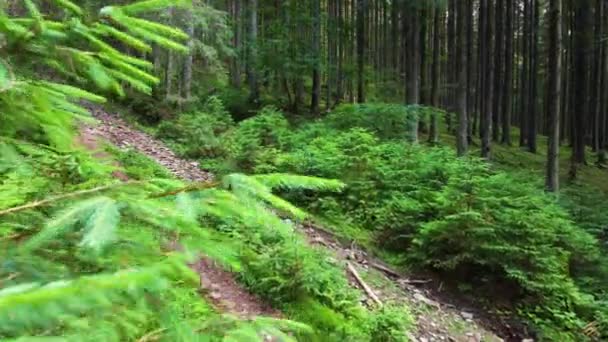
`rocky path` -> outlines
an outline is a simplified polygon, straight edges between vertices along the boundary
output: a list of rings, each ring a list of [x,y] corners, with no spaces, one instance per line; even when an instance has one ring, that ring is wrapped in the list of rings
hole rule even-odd
[[[399,302],[407,304],[412,309],[417,321],[417,328],[409,338],[415,342],[452,341],[457,342],[510,341],[523,341],[519,334],[508,331],[503,323],[491,322],[470,310],[464,310],[440,301],[425,286],[425,281],[408,279],[367,255],[364,251],[352,245],[344,245],[324,228],[308,223],[299,227],[307,236],[311,244],[320,245],[331,250],[337,259],[348,265],[347,272],[353,286],[359,287],[367,296],[364,300],[369,305],[377,305],[377,302]],[[212,179],[213,175],[200,169],[198,163],[180,158],[161,142],[147,134],[133,128],[117,116],[95,108],[91,108],[93,115],[100,121],[99,125],[82,127],[81,140],[88,141],[88,148],[92,147],[90,141],[98,139],[106,140],[121,148],[132,148],[155,160],[179,178],[192,181],[203,181]],[[206,296],[217,306],[226,312],[243,317],[254,317],[260,315],[280,317],[279,313],[251,294],[238,284],[231,273],[217,266],[210,260],[202,259],[192,267],[201,275],[201,287]],[[504,339],[483,326],[499,330]]]
[[[91,112],[99,121],[99,125],[86,125],[81,127],[80,134],[77,138],[77,143],[94,152],[94,156],[105,159],[110,156],[101,149],[101,140],[107,141],[121,148],[132,148],[155,160],[166,168],[177,177],[191,181],[204,181],[212,179],[212,175],[200,169],[197,163],[178,158],[166,145],[147,134],[132,128],[116,115],[112,115],[96,108],[91,108]],[[223,312],[232,314],[245,319],[260,316],[280,317],[280,313],[272,308],[259,298],[246,290],[236,281],[234,274],[224,269],[207,258],[202,258],[190,266],[200,275],[200,292],[215,306]],[[126,175],[116,171],[115,176],[124,181],[128,179]],[[178,250],[180,247],[176,245],[169,248]]]

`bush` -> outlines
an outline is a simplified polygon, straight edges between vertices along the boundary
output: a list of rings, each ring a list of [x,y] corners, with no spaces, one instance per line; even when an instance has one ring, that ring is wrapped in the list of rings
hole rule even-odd
[[[438,109],[416,105],[411,105],[407,106],[394,104],[370,103],[368,104],[345,104],[338,107],[327,117],[326,121],[329,126],[338,130],[344,130],[355,127],[363,128],[372,132],[382,139],[405,139],[413,141],[417,135],[416,129],[418,128],[417,121],[421,120],[425,120],[430,113],[436,112],[443,116],[444,112]]]
[[[246,172],[267,173],[276,171],[275,166],[280,151],[286,143],[289,132],[289,124],[283,114],[274,107],[264,107],[257,116],[241,121],[234,131],[226,137],[225,143],[229,146],[230,159],[232,159],[238,169]]]
[[[579,340],[581,328],[588,322],[597,320],[600,331],[605,324],[606,311],[601,304],[606,297],[600,289],[606,267],[606,258],[601,256],[597,239],[571,221],[571,216],[553,198],[542,191],[542,186],[525,175],[511,175],[490,169],[489,164],[476,158],[457,158],[451,148],[415,146],[406,143],[403,138],[409,111],[414,109],[396,105],[343,105],[325,119],[305,125],[292,133],[284,117],[273,109],[266,109],[259,116],[243,121],[231,136],[231,155],[241,169],[251,172],[268,170],[339,179],[348,185],[340,194],[314,194],[304,191],[290,194],[290,199],[318,213],[320,208],[331,218],[356,224],[373,231],[380,246],[404,254],[414,267],[436,271],[447,279],[485,292],[491,298],[513,303],[522,315],[549,337],[565,332],[561,339]],[[270,250],[273,255],[283,255],[289,260],[273,265],[270,257],[261,257],[248,265],[250,271],[285,286],[276,296],[290,299],[308,285],[323,288],[324,281],[307,283],[298,272],[309,269],[294,260],[295,252],[288,249]],[[599,219],[583,225],[600,238],[604,231]],[[500,283],[500,298],[495,294]],[[429,110],[417,106],[418,111]],[[320,297],[322,304],[330,305]]]
[[[374,342],[405,342],[409,341],[407,333],[413,324],[414,320],[406,306],[385,305],[370,315],[369,324],[368,328],[370,336],[372,336]]]
[[[226,111],[221,102],[217,97],[210,97],[204,105],[199,111],[181,114],[175,121],[165,120],[158,126],[157,137],[167,141],[172,144],[181,155],[191,158],[213,158],[225,155],[226,151],[219,137],[227,131],[234,125],[230,114]]]

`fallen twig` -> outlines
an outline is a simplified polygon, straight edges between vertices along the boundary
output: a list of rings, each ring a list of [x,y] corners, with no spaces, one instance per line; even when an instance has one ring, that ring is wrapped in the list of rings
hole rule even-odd
[[[349,262],[347,262],[347,266],[348,270],[353,276],[366,293],[374,302],[380,306],[382,306],[382,302],[381,301],[373,291],[364,281],[356,270],[354,266]]]
[[[401,278],[403,276],[402,275],[395,271],[381,264],[371,261],[369,261],[369,265],[374,268],[385,273],[389,275],[397,278]]]

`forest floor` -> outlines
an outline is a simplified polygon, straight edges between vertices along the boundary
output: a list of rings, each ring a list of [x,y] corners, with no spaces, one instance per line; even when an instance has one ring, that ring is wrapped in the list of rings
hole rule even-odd
[[[310,243],[330,250],[334,256],[346,266],[346,271],[352,285],[362,290],[365,295],[364,304],[371,306],[386,302],[402,303],[410,307],[416,319],[416,328],[409,338],[416,342],[447,341],[462,342],[499,341],[527,341],[519,329],[491,314],[451,299],[445,293],[441,294],[442,283],[427,279],[411,279],[391,269],[387,265],[371,256],[352,242],[346,243],[318,224],[308,222],[297,227],[307,236]],[[132,127],[117,115],[96,108],[91,111],[99,121],[98,125],[82,127],[79,142],[93,152],[95,156],[103,157],[103,140],[121,148],[132,149],[149,157],[167,169],[178,178],[193,181],[207,181],[213,179],[213,175],[200,169],[198,163],[180,158],[164,144],[151,136]],[[280,313],[249,292],[237,282],[235,274],[222,268],[211,260],[203,258],[192,266],[201,276],[201,291],[220,311],[236,315],[243,318],[251,318],[259,315],[281,317]],[[125,176],[120,172],[115,175],[121,179]]]

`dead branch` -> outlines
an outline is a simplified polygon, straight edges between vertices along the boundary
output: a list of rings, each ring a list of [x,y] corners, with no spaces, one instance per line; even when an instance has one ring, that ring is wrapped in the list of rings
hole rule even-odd
[[[370,261],[369,260],[369,265],[374,268],[390,276],[397,278],[401,278],[403,276],[402,275],[395,271],[383,265],[376,262]]]
[[[353,265],[349,262],[347,262],[347,266],[348,270],[353,276],[366,293],[374,302],[380,306],[382,306],[382,302],[369,286],[365,283]]]

